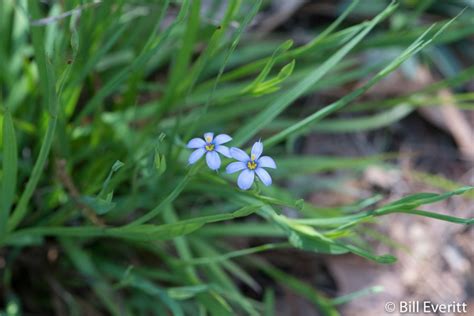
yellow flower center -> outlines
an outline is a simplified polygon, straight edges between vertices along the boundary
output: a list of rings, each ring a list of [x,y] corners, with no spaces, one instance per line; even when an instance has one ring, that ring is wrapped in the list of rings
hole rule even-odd
[[[213,151],[215,146],[213,145],[215,144],[207,144],[205,147],[206,150],[209,151]]]
[[[247,167],[251,170],[252,170],[256,169],[257,165],[255,161],[252,160],[247,163]]]

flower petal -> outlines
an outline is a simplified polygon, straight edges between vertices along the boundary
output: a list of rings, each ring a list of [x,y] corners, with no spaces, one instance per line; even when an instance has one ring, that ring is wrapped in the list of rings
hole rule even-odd
[[[277,168],[275,162],[271,157],[267,156],[263,156],[258,159],[258,164],[260,167],[271,168],[276,169]]]
[[[268,186],[272,184],[272,180],[271,177],[267,171],[262,168],[257,168],[255,171],[258,176],[264,185]]]
[[[214,137],[214,133],[210,132],[204,134],[204,139],[207,143],[211,143],[212,142]]]
[[[214,139],[214,144],[218,145],[226,143],[232,140],[232,139],[229,135],[225,134],[219,134],[221,135],[217,135]]]
[[[255,143],[254,144],[251,150],[251,156],[253,160],[257,160],[259,158],[263,151],[263,143],[259,141]]]
[[[188,163],[190,164],[193,164],[203,156],[205,152],[205,150],[204,148],[200,148],[192,152],[188,159]]]
[[[234,147],[230,148],[230,153],[233,158],[240,161],[245,162],[246,162],[250,160],[250,157],[242,150],[238,148]]]
[[[254,181],[254,171],[247,169],[246,169],[242,171],[238,178],[237,183],[240,189],[245,190],[249,189],[252,185]]]
[[[216,145],[214,150],[220,153],[224,156],[228,158],[232,158],[231,157],[230,151],[228,147],[223,145]]]
[[[229,174],[231,174],[241,170],[246,169],[246,164],[242,162],[238,161],[239,162],[234,162],[229,164],[226,168],[226,172]]]
[[[219,169],[219,168],[221,164],[221,160],[218,154],[214,151],[211,151],[206,154],[206,160],[207,164],[210,169],[215,170]]]
[[[191,148],[195,149],[204,147],[206,145],[205,141],[199,138],[194,138],[189,141],[187,145],[187,148]]]

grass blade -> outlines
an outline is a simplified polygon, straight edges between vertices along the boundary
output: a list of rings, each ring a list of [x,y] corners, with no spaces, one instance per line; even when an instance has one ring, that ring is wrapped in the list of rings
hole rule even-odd
[[[343,296],[340,296],[331,300],[331,305],[339,305],[348,303],[354,300],[364,296],[383,292],[384,288],[381,286],[373,286],[364,289],[353,292]]]
[[[88,226],[74,227],[41,227],[29,228],[21,230],[12,234],[6,239],[5,243],[9,243],[14,240],[20,238],[26,238],[23,236],[57,236],[80,237],[88,238],[95,237],[109,237],[142,241],[165,240],[188,234],[196,230],[209,223],[219,222],[248,216],[259,209],[262,205],[251,205],[239,209],[231,213],[227,213],[200,217],[181,221],[172,224],[156,225],[140,225],[116,227],[109,228]]]
[[[9,110],[6,108],[3,121],[3,164],[2,169],[3,173],[2,180],[2,186],[0,212],[0,239],[3,237],[7,229],[7,222],[13,202],[16,190],[18,166],[17,148],[17,144],[14,126],[12,116]]]
[[[373,130],[388,126],[397,122],[410,114],[414,111],[414,108],[406,104],[400,104],[389,110],[378,113],[370,116],[350,118],[351,119],[341,119],[325,120],[316,125],[311,127],[308,131],[339,133],[356,132]],[[281,122],[280,125],[286,125],[287,128],[295,124],[291,122]],[[275,122],[275,126],[279,127],[279,122]]]
[[[394,210],[389,212],[385,212],[384,214],[397,213],[403,213],[417,215],[436,219],[450,222],[459,224],[463,224],[470,225],[474,224],[474,218],[460,218],[452,216],[431,212],[420,210]]]
[[[270,243],[244,249],[234,251],[224,254],[216,256],[198,258],[186,260],[181,262],[181,264],[186,265],[207,265],[207,264],[219,262],[238,257],[261,252],[277,249],[286,248],[290,246],[290,244],[286,242],[280,243]]]

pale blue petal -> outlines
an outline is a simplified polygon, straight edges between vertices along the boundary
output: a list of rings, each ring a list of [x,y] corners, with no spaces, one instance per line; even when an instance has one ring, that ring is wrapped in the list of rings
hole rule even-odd
[[[257,163],[259,167],[271,168],[276,169],[276,165],[274,160],[271,157],[267,156],[263,156],[259,158]]]
[[[244,190],[248,190],[252,185],[254,181],[254,171],[247,169],[246,169],[242,171],[238,178],[237,183],[240,189]]]
[[[229,164],[226,168],[226,172],[229,174],[231,174],[241,170],[246,169],[246,164],[242,162],[238,161],[240,162],[234,162]]]
[[[210,132],[204,134],[204,139],[207,143],[211,143],[212,142],[214,137],[214,133]]]
[[[215,150],[223,155],[228,158],[232,158],[231,157],[230,151],[228,147],[223,145],[215,145]]]
[[[225,134],[219,134],[221,135],[217,135],[214,139],[214,144],[218,145],[226,143],[232,140],[232,139],[229,135]]]
[[[234,147],[233,146],[230,150],[230,153],[233,158],[240,161],[245,162],[249,161],[250,159],[250,157],[242,150],[238,148]]]
[[[206,160],[207,164],[210,169],[215,170],[219,169],[219,168],[221,164],[221,160],[218,154],[214,151],[211,151],[206,154]]]
[[[259,141],[255,143],[254,144],[251,150],[251,156],[253,160],[257,160],[259,158],[263,151],[263,143]]]
[[[189,141],[187,145],[187,148],[191,148],[195,149],[204,147],[206,145],[205,141],[199,138],[194,138]]]
[[[272,180],[271,177],[267,171],[262,168],[257,168],[255,171],[258,176],[263,184],[267,186],[271,185],[272,184]]]
[[[188,159],[188,163],[191,164],[193,164],[203,156],[206,151],[202,148],[201,148],[192,152]]]

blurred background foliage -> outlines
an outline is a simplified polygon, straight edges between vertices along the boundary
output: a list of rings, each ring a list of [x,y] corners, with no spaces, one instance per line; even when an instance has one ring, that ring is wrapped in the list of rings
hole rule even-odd
[[[423,207],[459,194],[472,203],[472,169],[474,18],[472,1],[255,1],[239,0],[145,1],[139,0],[97,1],[69,0],[65,1],[3,0],[0,4],[0,147],[1,175],[0,241],[1,303],[4,315],[253,315],[298,314],[280,306],[285,290],[306,301],[316,315],[339,315],[340,305],[383,289],[377,286],[346,294],[327,284],[331,274],[325,271],[317,282],[306,278],[299,255],[324,257],[351,253],[380,264],[393,263],[397,259],[391,254],[401,247],[375,225],[385,215],[402,212],[470,227],[473,212],[456,212],[449,206],[441,213]],[[209,131],[234,135],[233,146],[247,146],[260,137],[278,165],[273,187],[257,186],[247,193],[237,189],[234,177],[209,171],[200,164],[187,167],[186,141]],[[410,190],[395,190],[406,160],[422,168],[409,168],[410,177],[443,193],[415,193]],[[435,147],[424,147],[428,138]]]

